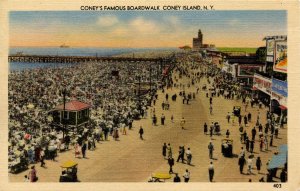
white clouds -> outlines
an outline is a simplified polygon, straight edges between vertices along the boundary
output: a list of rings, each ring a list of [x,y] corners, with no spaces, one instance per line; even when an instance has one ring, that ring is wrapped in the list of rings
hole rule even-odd
[[[140,33],[159,33],[161,30],[161,26],[156,22],[152,20],[148,20],[143,18],[144,17],[139,17],[134,19],[129,22],[129,25],[132,29],[133,30]]]
[[[119,20],[116,16],[110,15],[106,15],[108,16],[103,16],[99,17],[98,21],[97,22],[100,26],[104,27],[108,27],[116,25],[118,22],[119,24]]]

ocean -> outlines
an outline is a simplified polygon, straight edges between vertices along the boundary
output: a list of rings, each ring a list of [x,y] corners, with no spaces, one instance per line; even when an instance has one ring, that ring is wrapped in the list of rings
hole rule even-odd
[[[100,56],[98,57],[105,56],[111,56],[130,53],[137,52],[153,51],[157,51],[176,50],[176,48],[69,48],[49,47],[14,47],[9,49],[9,54],[11,55],[18,54],[16,53],[21,52],[26,55],[47,55],[70,56]],[[10,62],[9,65],[9,71],[18,71],[27,69],[31,69],[45,67],[62,67],[71,65],[70,63],[66,64],[56,63],[32,63],[14,62]]]

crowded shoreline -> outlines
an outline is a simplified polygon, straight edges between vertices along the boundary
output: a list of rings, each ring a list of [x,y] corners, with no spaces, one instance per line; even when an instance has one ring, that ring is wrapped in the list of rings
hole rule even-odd
[[[126,85],[137,83],[139,80],[143,82],[150,82],[150,68],[143,64],[121,63],[113,65],[110,63],[86,63],[64,68],[55,69],[38,69],[31,71],[26,71],[19,73],[11,73],[9,77],[9,107],[10,117],[9,138],[10,142],[9,153],[11,159],[16,158],[16,153],[19,153],[20,158],[25,157],[32,165],[41,162],[40,157],[41,150],[46,151],[47,147],[55,148],[58,152],[65,149],[65,140],[62,140],[62,130],[49,126],[52,120],[47,111],[49,111],[62,102],[63,97],[62,95],[63,87],[67,88],[69,100],[76,99],[92,105],[91,118],[93,122],[81,129],[70,131],[72,136],[76,134],[70,142],[70,149],[78,144],[77,148],[80,152],[85,141],[89,150],[95,150],[97,144],[95,143],[107,140],[105,134],[112,137],[115,140],[119,140],[121,131],[123,135],[134,123],[133,116],[138,114],[138,118],[148,118],[155,126],[154,119],[155,113],[152,108],[157,97],[157,92],[166,100],[162,102],[163,105],[168,104],[172,107],[164,92],[172,88],[179,90],[178,94],[175,93],[170,95],[181,96],[183,104],[189,105],[196,97],[200,91],[209,100],[210,106],[209,105],[210,115],[215,112],[216,108],[213,109],[213,105],[211,100],[221,96],[226,100],[238,100],[242,102],[245,108],[253,104],[251,98],[250,92],[242,92],[237,84],[228,79],[217,69],[206,63],[204,59],[199,62],[195,62],[190,56],[184,54],[177,57],[177,64],[170,78],[161,86],[157,85],[153,87],[152,94],[144,96],[140,113],[137,100],[131,99],[138,94],[133,91],[134,87]],[[267,114],[269,126],[267,134],[265,130],[264,132],[267,136],[261,136],[263,145],[269,145],[264,142],[271,135],[275,135],[275,125],[272,127],[276,120],[274,116]],[[120,76],[118,79],[110,76],[111,69],[120,71]],[[212,126],[204,133],[211,134],[217,134],[216,130],[216,126]],[[247,140],[247,136],[242,129],[241,134],[241,143],[246,144]],[[238,124],[240,120],[231,114],[229,117],[232,124],[236,119]],[[258,123],[257,128],[262,129],[261,124],[261,119],[257,119]],[[47,156],[47,159],[55,160],[56,154],[51,156]],[[152,74],[152,78],[157,80],[157,74]],[[41,92],[38,96],[38,100],[35,92]],[[187,78],[183,83],[180,78]],[[176,121],[180,121],[181,117],[177,117]],[[258,102],[257,107],[262,108]],[[79,136],[83,141],[78,141]],[[44,87],[39,84],[45,83]],[[247,133],[251,134],[249,128]],[[133,125],[137,129],[140,127]],[[212,121],[218,121],[216,118]],[[247,151],[241,151],[243,154]],[[161,110],[165,110],[163,106]],[[188,94],[186,90],[190,91]]]

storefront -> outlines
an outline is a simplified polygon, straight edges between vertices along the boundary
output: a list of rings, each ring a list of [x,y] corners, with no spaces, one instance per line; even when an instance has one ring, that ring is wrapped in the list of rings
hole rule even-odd
[[[287,113],[287,102],[288,92],[287,83],[286,81],[282,81],[274,78],[272,80],[272,106],[271,110],[281,116],[281,120],[282,120],[286,121]],[[277,102],[279,103],[276,103]]]
[[[255,72],[253,79],[253,97],[261,101],[262,101],[265,106],[269,106],[270,105],[271,93],[272,82],[270,78],[265,77],[256,73]]]

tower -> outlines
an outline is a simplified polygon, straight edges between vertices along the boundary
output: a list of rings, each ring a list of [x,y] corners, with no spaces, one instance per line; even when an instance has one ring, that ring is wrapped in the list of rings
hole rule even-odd
[[[199,29],[198,32],[198,36],[197,38],[193,38],[193,48],[194,50],[198,50],[202,48],[203,46],[203,35],[201,31],[201,29]]]
[[[203,35],[201,31],[201,29],[199,29],[198,32],[198,37],[199,43],[201,44],[201,48],[203,44]]]

